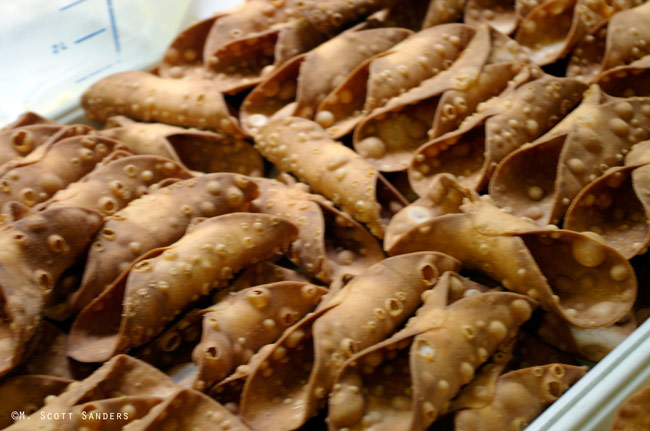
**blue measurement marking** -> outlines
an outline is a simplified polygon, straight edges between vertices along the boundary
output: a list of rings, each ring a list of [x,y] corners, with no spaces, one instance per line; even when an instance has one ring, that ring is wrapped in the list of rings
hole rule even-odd
[[[116,52],[118,53],[121,51],[119,35],[117,29],[115,16],[113,8],[113,4],[112,0],[106,0],[109,14],[110,18],[111,26],[113,37]]]
[[[106,28],[101,28],[103,29],[98,30],[87,35],[77,40],[75,40],[75,43],[78,44],[93,37],[102,33],[106,31]]]
[[[113,66],[113,63],[111,63],[98,69],[79,78],[75,80],[75,83],[79,83],[91,77],[100,73]]]
[[[78,0],[74,2],[60,8],[60,9],[58,10],[63,11],[72,7],[76,5],[86,1],[87,0]]]

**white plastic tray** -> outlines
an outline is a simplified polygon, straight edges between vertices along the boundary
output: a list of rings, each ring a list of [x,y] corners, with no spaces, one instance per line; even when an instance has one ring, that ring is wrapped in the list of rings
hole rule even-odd
[[[622,402],[629,396],[643,387],[650,385],[650,318],[611,353],[602,360],[565,394],[530,425],[525,431],[609,431],[615,413]],[[76,87],[67,98],[58,100],[58,106],[48,106],[48,112],[38,112],[64,123],[69,123],[83,120],[83,113],[78,104],[78,95],[82,90]],[[215,10],[225,10],[238,4],[241,0],[194,0],[191,5],[189,16],[195,19],[209,16]],[[64,0],[47,2],[60,3],[58,9],[74,3],[83,3],[78,0]],[[84,83],[85,87],[105,74],[114,73],[116,70],[106,70]],[[152,62],[160,55],[163,45],[159,44],[153,51],[156,56],[147,61]],[[145,63],[134,65],[121,64],[123,69],[147,67]],[[167,39],[171,40],[177,29],[171,28]],[[132,0],[113,0],[119,5]],[[34,3],[39,1],[28,0],[24,3]],[[88,0],[89,4],[98,0]],[[113,2],[104,0],[107,5]]]
[[[642,388],[650,385],[650,318],[592,369],[584,377],[531,424],[525,431],[609,431],[616,412],[623,401],[632,394]]]

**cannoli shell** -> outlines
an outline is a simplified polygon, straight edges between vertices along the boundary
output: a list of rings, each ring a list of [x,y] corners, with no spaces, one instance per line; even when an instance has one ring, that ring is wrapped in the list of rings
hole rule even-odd
[[[567,69],[567,75],[590,82],[601,73],[618,66],[626,65],[640,59],[648,53],[646,45],[650,40],[650,32],[645,24],[650,17],[650,6],[645,2],[629,0],[621,3],[626,9],[633,6],[633,8],[615,13],[607,22],[603,22],[589,34],[584,36],[574,51]]]
[[[627,398],[621,405],[617,411],[610,431],[630,431],[647,429],[650,425],[650,415],[647,406],[650,405],[650,388],[645,388],[636,392]]]
[[[234,211],[244,210],[257,194],[257,186],[245,177],[235,174],[220,173],[203,175],[184,181],[179,181],[133,201],[125,208],[117,212],[107,219],[100,234],[96,237],[88,255],[85,271],[80,288],[71,295],[67,303],[70,312],[77,312],[110,285],[138,256],[155,248],[167,246],[182,237],[192,219],[198,217],[211,217]]]
[[[246,422],[255,428],[263,428],[272,422],[277,429],[296,429],[317,413],[324,402],[344,361],[355,353],[388,337],[420,304],[420,295],[438,282],[439,275],[446,271],[459,269],[458,262],[449,256],[435,253],[415,253],[387,259],[369,268],[367,272],[352,279],[342,290],[322,303],[318,310],[287,330],[250,373],[242,394],[240,413]]]
[[[428,28],[412,35],[382,54],[370,59],[363,63],[319,105],[317,116],[326,112],[334,116],[334,122],[327,130],[331,137],[338,138],[348,133],[365,116],[371,113],[374,109],[384,106],[390,99],[418,86],[423,82],[450,68],[475,34],[475,30],[467,25],[453,23]]]
[[[301,66],[308,54],[302,54],[293,58],[271,72],[246,96],[241,106],[240,119],[244,130],[253,136],[272,119],[290,116],[296,112],[297,85]]]
[[[85,250],[91,237],[100,227],[101,219],[97,213],[79,208],[59,208],[41,212],[24,218],[0,230],[0,239],[2,254],[0,269],[0,297],[3,303],[2,319],[0,329],[0,375],[4,375],[19,363],[27,342],[35,333],[39,324],[43,307],[43,295],[53,288],[58,278]]]
[[[100,80],[87,89],[82,98],[82,104],[90,120],[105,124],[109,117],[116,115],[125,115],[136,120],[161,122],[173,125],[214,130],[236,136],[241,134],[236,118],[231,116],[224,98],[214,83],[208,80],[179,80],[162,78],[146,72],[138,71],[128,71],[114,74]]]
[[[527,142],[531,141],[553,127],[569,110],[579,102],[586,86],[577,80],[547,76],[539,78],[518,87],[515,91],[504,94],[500,100],[501,104],[470,118],[456,130],[422,145],[416,152],[409,170],[409,177],[411,185],[418,194],[423,195],[431,182],[431,178],[436,174],[446,172],[456,175],[464,186],[479,190],[485,187],[498,162]]]
[[[205,173],[220,172],[233,172],[247,175],[258,176],[262,175],[264,170],[262,160],[258,153],[248,143],[243,140],[213,132],[194,129],[188,129],[162,124],[139,123],[122,116],[110,117],[106,128],[98,133],[110,137],[125,143],[134,154],[145,154],[162,156],[184,164],[188,169]]]
[[[503,92],[522,67],[518,60],[526,58],[520,52],[516,43],[484,25],[472,33],[459,25],[448,25],[449,33],[436,34],[433,40],[437,56],[444,62],[453,60],[451,66],[439,65],[441,72],[400,95],[396,95],[361,120],[354,133],[354,145],[356,150],[381,171],[399,171],[407,168],[414,151],[421,145],[431,139],[453,130],[482,102]],[[368,92],[372,90],[369,83]]]
[[[292,115],[312,119],[321,101],[352,72],[361,63],[369,58],[385,51],[411,34],[409,30],[397,28],[380,28],[345,32],[320,45],[303,56],[296,57],[277,69],[246,97],[242,105],[241,119],[244,126],[252,132],[252,128],[258,127],[280,111],[285,115]],[[330,118],[326,115],[318,118],[324,127],[329,126]],[[295,95],[295,104],[289,112],[282,108],[294,101],[293,96]],[[341,52],[346,52],[346,56],[341,56]]]
[[[584,102],[554,128],[528,146],[524,146],[504,159],[497,168],[490,185],[490,193],[498,205],[511,208],[514,214],[534,218],[539,225],[558,224],[580,190],[610,167],[622,164],[624,156],[635,143],[648,138],[647,125],[650,120],[642,113],[649,101],[643,98],[614,99],[603,94],[597,86],[593,86],[586,92]]]
[[[164,328],[165,324],[199,298],[230,279],[234,274],[247,265],[268,258],[295,239],[298,230],[294,225],[278,217],[252,213],[234,213],[208,219],[175,243],[167,247],[153,250],[143,256],[126,271],[101,295],[90,303],[77,317],[71,329],[68,354],[81,362],[96,362],[105,360],[113,355],[144,344],[149,341]]]
[[[131,397],[136,397],[152,399],[169,397],[178,390],[178,386],[167,376],[155,368],[141,361],[126,355],[118,355],[105,363],[86,379],[69,384],[65,390],[56,397],[50,400],[40,409],[26,419],[17,422],[7,429],[13,431],[32,431],[36,425],[42,431],[53,431],[61,429],[62,421],[67,420],[74,406],[109,399],[117,400],[107,405],[123,402]],[[48,415],[52,416],[52,420],[47,419]],[[53,419],[58,412],[58,419]]]
[[[203,61],[203,50],[209,33],[217,20],[226,15],[224,14],[218,14],[197,22],[191,25],[178,34],[167,49],[162,60],[156,67],[155,73],[164,78],[202,78],[206,77]]]
[[[220,48],[235,40],[242,39],[266,31],[277,25],[300,17],[296,10],[292,8],[292,2],[278,2],[255,0],[251,0],[219,16],[210,27],[204,42],[203,55],[204,59],[209,62],[210,57]]]
[[[341,0],[330,0],[325,4],[316,0],[304,0],[296,7],[316,29],[326,34],[332,35],[342,28],[350,25],[362,20],[365,16],[396,3],[396,0],[355,0],[351,1]]]
[[[298,282],[278,282],[249,288],[228,296],[216,304],[203,311],[203,328],[201,341],[194,350],[193,359],[197,366],[199,373],[196,385],[200,387],[210,387],[233,372],[237,366],[247,364],[253,354],[262,347],[275,341],[283,331],[314,309],[326,289],[310,284]]]
[[[168,159],[156,156],[141,155],[124,157],[107,163],[98,165],[93,171],[81,179],[56,193],[52,198],[40,205],[41,208],[69,207],[74,206],[95,210],[105,216],[109,216],[122,209],[132,200],[138,198],[147,193],[149,186],[169,178],[187,179],[191,177],[191,173],[182,166]]]
[[[628,261],[615,250],[587,235],[565,230],[536,228],[534,223],[511,216],[483,200],[469,203],[463,206],[464,214],[448,214],[421,223],[404,235],[387,252],[394,254],[424,250],[435,250],[455,256],[467,267],[479,271],[500,282],[506,288],[528,295],[541,302],[542,307],[557,314],[578,327],[587,328],[607,326],[622,318],[630,309],[636,296],[637,284],[633,270]]]
[[[330,422],[335,424],[335,429],[361,429],[370,425],[379,430],[424,430],[440,415],[449,410],[449,402],[459,391],[461,387],[472,380],[478,367],[490,358],[499,346],[514,336],[519,326],[529,318],[536,303],[521,295],[503,292],[477,293],[460,299],[448,306],[430,304],[427,297],[424,307],[428,308],[414,318],[423,321],[418,325],[413,324],[383,343],[371,347],[348,360],[338,380],[339,386],[330,399]],[[436,288],[430,293],[435,294]]]
[[[490,405],[479,409],[468,409],[457,413],[455,419],[455,431],[511,431],[522,430],[536,418],[546,407],[557,399],[572,385],[586,373],[586,368],[562,364],[550,364],[548,365],[522,369],[510,372],[500,377],[498,381],[494,398]]]
[[[589,3],[584,0],[574,0],[570,1],[558,0],[551,0],[543,2],[534,8],[522,19],[516,37],[519,43],[531,49],[531,58],[537,65],[546,65],[552,63],[568,54],[581,39],[585,35],[593,31],[619,10],[632,6],[632,2],[621,2],[612,6],[605,2]]]
[[[261,179],[257,181],[260,196],[253,201],[252,209],[257,212],[272,214],[283,217],[294,223],[299,229],[298,239],[292,244],[289,256],[293,262],[315,277],[326,282],[348,275],[356,275],[384,258],[384,254],[378,242],[369,232],[346,213],[337,209],[328,201],[320,196],[304,192],[296,186],[287,186],[274,180]]]
[[[352,150],[328,138],[322,128],[315,122],[295,117],[271,121],[256,138],[256,148],[281,169],[295,174],[318,192],[323,194],[359,221],[365,223],[373,234],[378,237],[383,237],[385,226],[393,208],[404,206],[406,202],[399,192],[387,183],[375,168],[366,162]],[[317,165],[326,169],[313,169]],[[309,160],[309,167],[305,164]]]
[[[3,401],[0,405],[0,429],[4,429],[12,424],[14,420],[10,415],[14,412],[24,412],[26,416],[31,414],[42,407],[45,402],[45,398],[52,395],[55,396],[61,393],[73,380],[66,378],[47,375],[21,375],[7,378],[0,385],[0,399]]]
[[[326,40],[325,36],[317,30],[304,19],[300,18],[277,24],[269,29],[234,40],[219,47],[207,57],[208,73],[212,75],[215,86],[225,93],[233,94],[256,85],[267,75],[294,57],[310,50]]]
[[[27,206],[33,206],[48,199],[58,191],[70,184],[77,181],[94,169],[96,165],[114,151],[126,149],[123,145],[116,141],[108,138],[92,136],[77,136],[64,139],[41,147],[24,158],[17,161],[6,164],[0,169],[3,174],[0,178],[0,202],[3,204],[12,200],[20,202]]]
[[[463,11],[466,6],[466,0],[430,0],[428,8],[424,16],[424,20],[422,24],[423,29],[446,23],[458,22],[463,17]]]

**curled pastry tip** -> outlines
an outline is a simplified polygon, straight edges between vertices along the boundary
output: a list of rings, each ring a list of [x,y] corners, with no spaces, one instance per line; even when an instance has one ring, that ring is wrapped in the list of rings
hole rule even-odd
[[[184,128],[158,123],[143,123],[134,121],[122,116],[109,117],[105,130],[98,132],[100,135],[110,137],[125,143],[134,154],[144,154],[161,156],[183,164],[189,170],[205,173],[220,172],[230,172],[255,176],[260,176],[265,172],[262,159],[249,143],[238,137],[216,132],[191,128]]]
[[[285,185],[276,180],[256,179],[260,194],[252,203],[252,210],[286,218],[299,226],[298,238],[292,244],[289,254],[290,259],[309,274],[325,282],[329,282],[347,275],[356,275],[362,272],[368,267],[384,258],[384,254],[378,241],[362,226],[346,213],[338,209],[330,202],[321,196],[302,191],[297,184]]]
[[[468,118],[459,128],[429,142],[418,148],[409,167],[409,178],[411,186],[419,194],[425,193],[435,175],[446,172],[457,176],[462,185],[479,191],[486,186],[498,163],[511,153],[550,129],[580,101],[586,85],[574,79],[539,75],[529,68],[521,70],[521,79],[510,91],[506,91],[492,102],[490,107]]]
[[[462,213],[447,214],[419,223],[398,239],[388,251],[393,254],[425,250],[435,250],[455,256],[467,267],[481,272],[498,281],[507,289],[523,293],[539,301],[545,309],[552,311],[576,326],[584,328],[608,326],[621,318],[630,310],[636,296],[637,282],[632,268],[629,263],[619,252],[588,235],[581,233],[553,228],[540,228],[529,220],[518,218],[496,207],[484,199],[466,202],[461,206]]]
[[[614,248],[624,256],[629,259],[643,252],[650,242],[650,231],[647,222],[650,206],[645,189],[650,179],[650,168],[648,164],[644,164],[613,168],[597,179],[587,185],[575,198],[567,211],[563,228],[571,230],[582,232],[599,240]]]
[[[31,112],[28,112],[23,114],[15,121],[0,129],[0,148],[2,149],[0,159],[0,165],[18,158],[24,157],[30,153],[36,148],[48,142],[52,137],[65,128],[65,126],[49,120]]]
[[[191,25],[180,32],[170,44],[166,50],[161,61],[155,66],[155,73],[164,78],[202,78],[207,77],[203,62],[203,52],[207,39],[208,35],[216,20],[226,14],[217,14],[199,21]]]
[[[619,97],[650,96],[650,56],[646,56],[628,65],[618,66],[603,72],[597,77],[595,82],[602,88],[604,92],[610,95]],[[633,75],[634,79],[630,79]]]
[[[400,171],[407,168],[415,150],[432,139],[454,130],[484,102],[508,89],[520,71],[526,58],[524,51],[512,40],[492,29],[482,26],[476,29],[462,24],[447,24],[419,32],[397,45],[386,54],[377,58],[370,64],[365,106],[353,136],[354,147],[369,162],[382,171]],[[430,43],[434,46],[435,55],[428,57]]]
[[[597,85],[593,85],[585,93],[582,103],[553,128],[529,145],[524,145],[501,161],[495,171],[489,186],[490,195],[499,206],[511,208],[513,214],[531,218],[539,225],[558,224],[577,194],[586,186],[602,175],[608,168],[622,164],[626,153],[639,141],[647,139],[648,135],[643,126],[637,128],[629,124],[650,124],[642,111],[650,109],[648,101],[640,97],[622,99],[606,96]],[[522,176],[527,177],[525,181],[520,180]]]
[[[400,241],[400,237],[421,223],[446,214],[461,213],[460,207],[464,199],[477,199],[476,193],[460,185],[455,177],[449,174],[438,174],[433,180],[426,194],[405,207],[395,214],[388,224],[384,241],[384,249],[390,250]]]
[[[379,28],[344,32],[303,55],[295,57],[270,73],[243,101],[240,115],[242,126],[252,135],[271,119],[281,116],[294,115],[318,121],[324,127],[328,127],[331,115],[325,112],[316,115],[316,110],[321,102],[361,63],[370,57],[380,54],[412,33],[408,30],[396,28]],[[346,52],[346,56],[341,56],[341,52]]]
[[[220,90],[226,93],[236,93],[255,86],[266,76],[296,56],[308,51],[326,40],[325,36],[317,30],[288,2],[269,3],[265,1],[254,0],[246,3],[245,7],[239,7],[217,17],[203,40],[195,39],[192,50],[194,63],[201,56],[202,68],[184,67],[183,63],[191,63],[177,55],[175,61],[180,66],[169,70],[179,77],[186,75],[201,76],[211,79]],[[173,42],[171,52],[173,56],[178,51]],[[189,32],[197,32],[198,28],[189,28]],[[197,52],[202,44],[202,53]]]

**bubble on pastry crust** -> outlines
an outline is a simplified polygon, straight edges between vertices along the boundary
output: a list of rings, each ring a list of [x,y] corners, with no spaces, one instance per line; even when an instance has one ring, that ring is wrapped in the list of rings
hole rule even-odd
[[[331,126],[335,123],[335,117],[333,113],[329,111],[325,110],[321,111],[319,111],[316,115],[315,120],[318,124],[325,128],[327,128]]]
[[[489,323],[488,330],[489,334],[497,340],[497,342],[503,341],[506,337],[508,332],[506,327],[504,323],[498,320],[495,320]]]
[[[532,313],[532,308],[529,302],[523,299],[517,299],[512,302],[510,306],[513,313],[514,318],[519,322],[523,323],[529,319]]]
[[[271,299],[271,295],[269,290],[263,287],[258,287],[251,290],[247,293],[247,298],[250,304],[257,308],[261,309],[266,307],[269,303]]]
[[[383,157],[386,153],[386,145],[383,140],[375,136],[371,136],[364,139],[357,144],[356,148],[360,155],[364,157],[377,159]]]
[[[627,267],[625,265],[621,264],[616,264],[610,268],[609,274],[612,279],[616,281],[623,281],[629,277],[629,271]]]
[[[415,350],[419,356],[426,360],[431,361],[435,358],[436,352],[435,348],[426,340],[421,339],[416,342]]]
[[[544,197],[545,193],[542,187],[536,186],[531,186],[530,188],[529,186],[527,193],[528,193],[528,197],[532,200],[537,201],[541,200]]]
[[[470,382],[474,377],[475,372],[474,368],[471,364],[467,362],[462,362],[459,368],[459,376],[462,384],[466,384]]]

